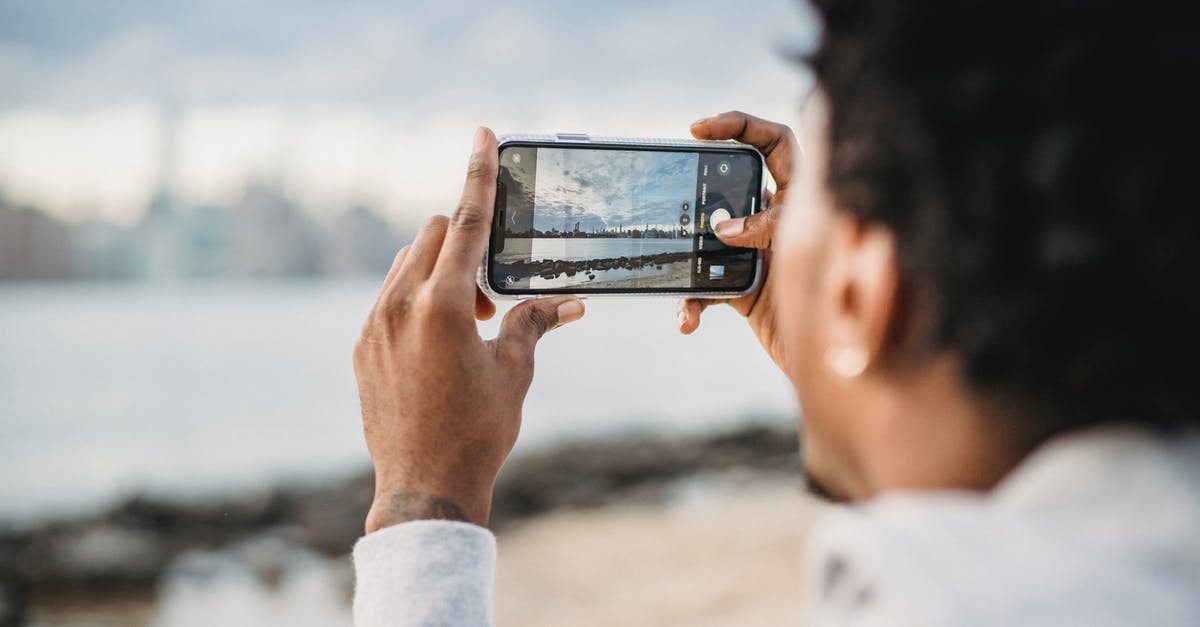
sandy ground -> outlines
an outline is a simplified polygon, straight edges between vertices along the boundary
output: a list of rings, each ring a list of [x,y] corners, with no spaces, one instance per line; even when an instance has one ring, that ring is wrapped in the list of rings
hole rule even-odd
[[[725,476],[692,480],[668,506],[620,505],[598,509],[550,513],[509,530],[500,536],[496,597],[496,623],[499,627],[524,625],[623,626],[656,625],[770,625],[803,623],[800,595],[800,558],[806,530],[820,506],[801,493],[798,478],[765,480],[760,476]]]

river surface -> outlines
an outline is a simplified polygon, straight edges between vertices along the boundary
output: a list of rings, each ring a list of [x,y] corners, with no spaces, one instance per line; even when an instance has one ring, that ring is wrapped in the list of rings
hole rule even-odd
[[[373,279],[287,282],[187,284],[49,284],[0,286],[0,519],[37,517],[98,507],[134,493],[227,493],[283,481],[317,479],[358,470],[367,465],[351,362],[352,345],[379,286]],[[541,344],[516,454],[558,442],[625,434],[713,431],[753,420],[786,421],[795,413],[790,388],[763,353],[741,318],[727,308],[712,308],[697,335],[678,335],[674,300],[591,300],[584,320],[549,334]],[[485,337],[494,336],[500,315],[479,328]]]
[[[499,263],[512,263],[519,260],[534,261],[546,259],[572,261],[644,256],[666,253],[681,252],[691,252],[693,248],[693,241],[690,237],[677,239],[589,238],[515,238],[507,240],[505,251],[497,254],[496,258]]]

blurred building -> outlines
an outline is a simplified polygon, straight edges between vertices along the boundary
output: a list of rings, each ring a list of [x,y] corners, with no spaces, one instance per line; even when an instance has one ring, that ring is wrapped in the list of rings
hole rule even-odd
[[[342,275],[353,274],[376,274],[388,271],[396,253],[407,238],[402,238],[388,222],[365,206],[356,205],[336,218],[330,226],[326,234],[327,243],[326,272]]]
[[[301,211],[275,187],[253,181],[247,187],[242,199],[235,208],[234,240],[239,274],[256,277],[271,276],[310,276],[319,274],[323,264],[324,251],[320,248],[316,227],[312,219]]]
[[[0,198],[0,280],[46,280],[70,278],[73,274],[73,251],[70,228],[62,222],[36,209],[10,207]]]
[[[71,227],[71,236],[73,263],[72,274],[73,278],[105,280],[132,276],[138,260],[132,247],[128,245],[130,237],[129,230],[100,219],[93,217]]]

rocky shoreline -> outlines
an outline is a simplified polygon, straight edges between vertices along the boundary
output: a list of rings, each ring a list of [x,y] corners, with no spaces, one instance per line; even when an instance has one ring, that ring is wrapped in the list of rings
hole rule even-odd
[[[511,274],[515,276],[539,276],[545,279],[553,279],[561,275],[573,277],[580,273],[590,276],[589,280],[595,278],[595,272],[620,269],[629,270],[636,270],[650,266],[660,269],[664,266],[674,263],[688,261],[693,257],[693,252],[674,252],[640,256],[580,260],[574,261],[545,259],[533,261],[519,260],[515,262],[498,266],[498,274]]]
[[[169,567],[185,554],[219,550],[260,538],[283,538],[293,546],[331,557],[345,555],[362,532],[362,523],[373,494],[373,474],[368,472],[320,485],[297,485],[203,501],[190,501],[142,496],[131,498],[98,514],[42,523],[29,528],[0,523],[0,626],[21,624],[30,604],[40,599],[79,595],[151,595]],[[515,458],[505,468],[497,482],[491,525],[500,534],[510,525],[552,510],[600,506],[621,501],[653,502],[666,498],[668,482],[696,474],[740,468],[781,473],[800,472],[795,431],[781,428],[751,427],[714,436],[671,439],[646,438],[568,445]]]

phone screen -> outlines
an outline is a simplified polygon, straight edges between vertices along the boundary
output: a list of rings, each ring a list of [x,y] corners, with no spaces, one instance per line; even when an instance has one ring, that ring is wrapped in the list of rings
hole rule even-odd
[[[494,291],[509,294],[558,293],[736,292],[752,287],[757,266],[757,250],[725,246],[715,235],[714,227],[722,221],[756,212],[762,181],[762,160],[755,151],[737,146],[689,149],[645,147],[564,146],[560,144],[510,143],[501,148],[496,213],[488,263],[488,278]]]

